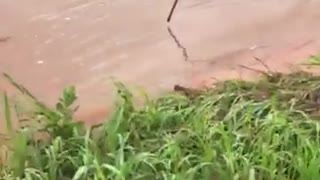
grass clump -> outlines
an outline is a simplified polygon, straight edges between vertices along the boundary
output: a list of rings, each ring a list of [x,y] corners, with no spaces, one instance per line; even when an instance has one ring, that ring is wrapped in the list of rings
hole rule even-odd
[[[208,179],[227,180],[294,179],[308,180],[320,178],[320,126],[319,121],[320,94],[319,87],[320,77],[303,72],[298,72],[286,75],[280,74],[266,75],[258,82],[249,82],[237,80],[216,83],[213,87],[193,94],[170,94],[155,100],[146,98],[144,107],[137,109],[133,104],[133,95],[120,83],[116,83],[118,90],[118,99],[116,109],[113,114],[105,123],[86,129],[83,124],[73,121],[72,115],[74,111],[72,105],[76,98],[74,88],[68,88],[64,91],[55,108],[49,108],[34,98],[38,108],[29,119],[40,123],[39,131],[32,127],[19,129],[10,133],[10,137],[6,142],[7,152],[1,167],[1,176],[5,179],[12,179],[83,180],[87,179],[134,180],[179,180]],[[10,117],[9,101],[5,97],[5,116],[8,122]],[[48,138],[42,139],[34,137],[40,132],[46,134]],[[20,90],[22,86],[16,85]]]

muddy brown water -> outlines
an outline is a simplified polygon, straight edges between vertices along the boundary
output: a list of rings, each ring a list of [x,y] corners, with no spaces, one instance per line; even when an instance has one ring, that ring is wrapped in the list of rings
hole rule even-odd
[[[40,99],[52,105],[64,87],[75,84],[79,97],[80,110],[77,114],[77,118],[89,122],[101,121],[108,112],[113,101],[114,90],[111,78],[122,81],[131,88],[140,87],[153,95],[172,90],[174,83],[194,87],[201,87],[210,83],[213,77],[220,79],[243,77],[256,77],[255,73],[242,69],[237,65],[241,64],[256,68],[263,68],[252,57],[258,57],[275,70],[287,71],[293,65],[303,61],[309,55],[318,53],[320,36],[320,1],[314,0],[180,0],[170,23],[170,29],[182,45],[186,48],[188,55],[188,61],[184,57],[182,52],[168,32],[166,19],[174,0],[70,0],[66,1],[32,0],[0,0],[0,71],[8,73],[34,93]],[[0,86],[0,91],[7,91],[12,95],[16,94],[13,88],[2,80]]]

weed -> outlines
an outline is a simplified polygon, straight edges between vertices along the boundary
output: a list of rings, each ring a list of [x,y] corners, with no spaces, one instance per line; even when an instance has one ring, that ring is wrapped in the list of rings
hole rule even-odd
[[[6,144],[8,157],[6,161],[2,161],[0,168],[1,177],[8,179],[43,179],[47,180],[64,179],[82,180],[89,179],[142,180],[157,179],[161,180],[212,179],[258,179],[295,179],[308,180],[320,178],[320,146],[319,101],[319,87],[320,77],[303,72],[296,72],[289,74],[270,74],[263,76],[258,82],[250,82],[235,80],[216,83],[214,87],[201,91],[188,91],[188,93],[172,93],[157,99],[150,99],[146,97],[145,105],[141,108],[135,108],[133,104],[133,97],[123,84],[116,82],[119,97],[115,111],[107,121],[92,128],[87,128],[81,123],[74,121],[73,116],[74,109],[72,105],[76,99],[75,91],[73,87],[65,89],[55,108],[49,108],[35,98],[31,96],[37,107],[30,119],[36,124],[40,119],[41,132],[45,132],[48,138],[40,139],[35,137],[39,131],[31,127],[27,128],[19,128],[11,133],[9,142]],[[7,95],[4,95],[4,104],[6,124],[10,130],[11,122],[9,103]],[[26,91],[22,86],[15,83],[22,91]],[[184,92],[186,88],[175,88]]]
[[[320,57],[318,56],[311,56],[307,59],[307,63],[306,61],[305,65],[318,66],[320,65]]]

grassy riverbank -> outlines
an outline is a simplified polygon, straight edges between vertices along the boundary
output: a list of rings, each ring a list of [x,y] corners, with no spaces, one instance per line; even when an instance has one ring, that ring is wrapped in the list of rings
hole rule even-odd
[[[10,137],[4,143],[0,176],[7,180],[16,178],[53,180],[80,179],[150,180],[157,179],[179,180],[210,179],[232,180],[277,179],[299,179],[303,180],[320,179],[320,126],[319,122],[320,94],[320,77],[301,72],[287,75],[279,74],[265,74],[258,82],[231,81],[219,82],[211,88],[201,91],[191,91],[186,94],[174,93],[155,100],[146,98],[146,103],[142,108],[136,109],[132,102],[132,96],[121,83],[116,84],[119,91],[117,107],[110,119],[103,124],[87,129],[82,124],[72,121],[72,104],[75,99],[75,93],[73,88],[67,88],[64,92],[55,109],[50,109],[32,97],[38,108],[29,119],[35,122],[40,122],[42,134],[50,135],[44,140],[35,140],[36,127],[9,131]],[[4,110],[8,128],[10,129],[9,102],[4,98]],[[26,91],[17,85],[20,90]]]

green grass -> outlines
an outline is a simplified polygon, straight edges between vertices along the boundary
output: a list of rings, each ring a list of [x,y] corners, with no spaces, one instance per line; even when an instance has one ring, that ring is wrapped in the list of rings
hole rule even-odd
[[[35,125],[9,131],[9,139],[4,142],[6,149],[0,169],[2,179],[56,180],[91,180],[213,180],[303,180],[320,179],[320,126],[319,122],[320,94],[320,77],[302,72],[298,72],[287,75],[279,74],[264,75],[258,82],[249,82],[237,80],[216,83],[213,87],[196,94],[186,95],[172,93],[157,99],[146,99],[143,108],[136,108],[133,103],[133,95],[120,83],[116,83],[119,98],[116,102],[116,109],[110,118],[104,123],[91,128],[85,128],[83,124],[73,121],[73,103],[76,99],[74,87],[68,88],[64,91],[55,108],[49,108],[35,98],[20,85],[14,84],[19,89],[29,95],[38,107],[28,119]],[[10,102],[5,94],[4,103],[4,116],[8,128],[11,128],[10,117]],[[40,131],[48,136],[43,139],[35,138]]]
[[[319,66],[320,64],[320,56],[310,56],[307,60],[307,61],[303,63],[304,65],[313,66]]]

